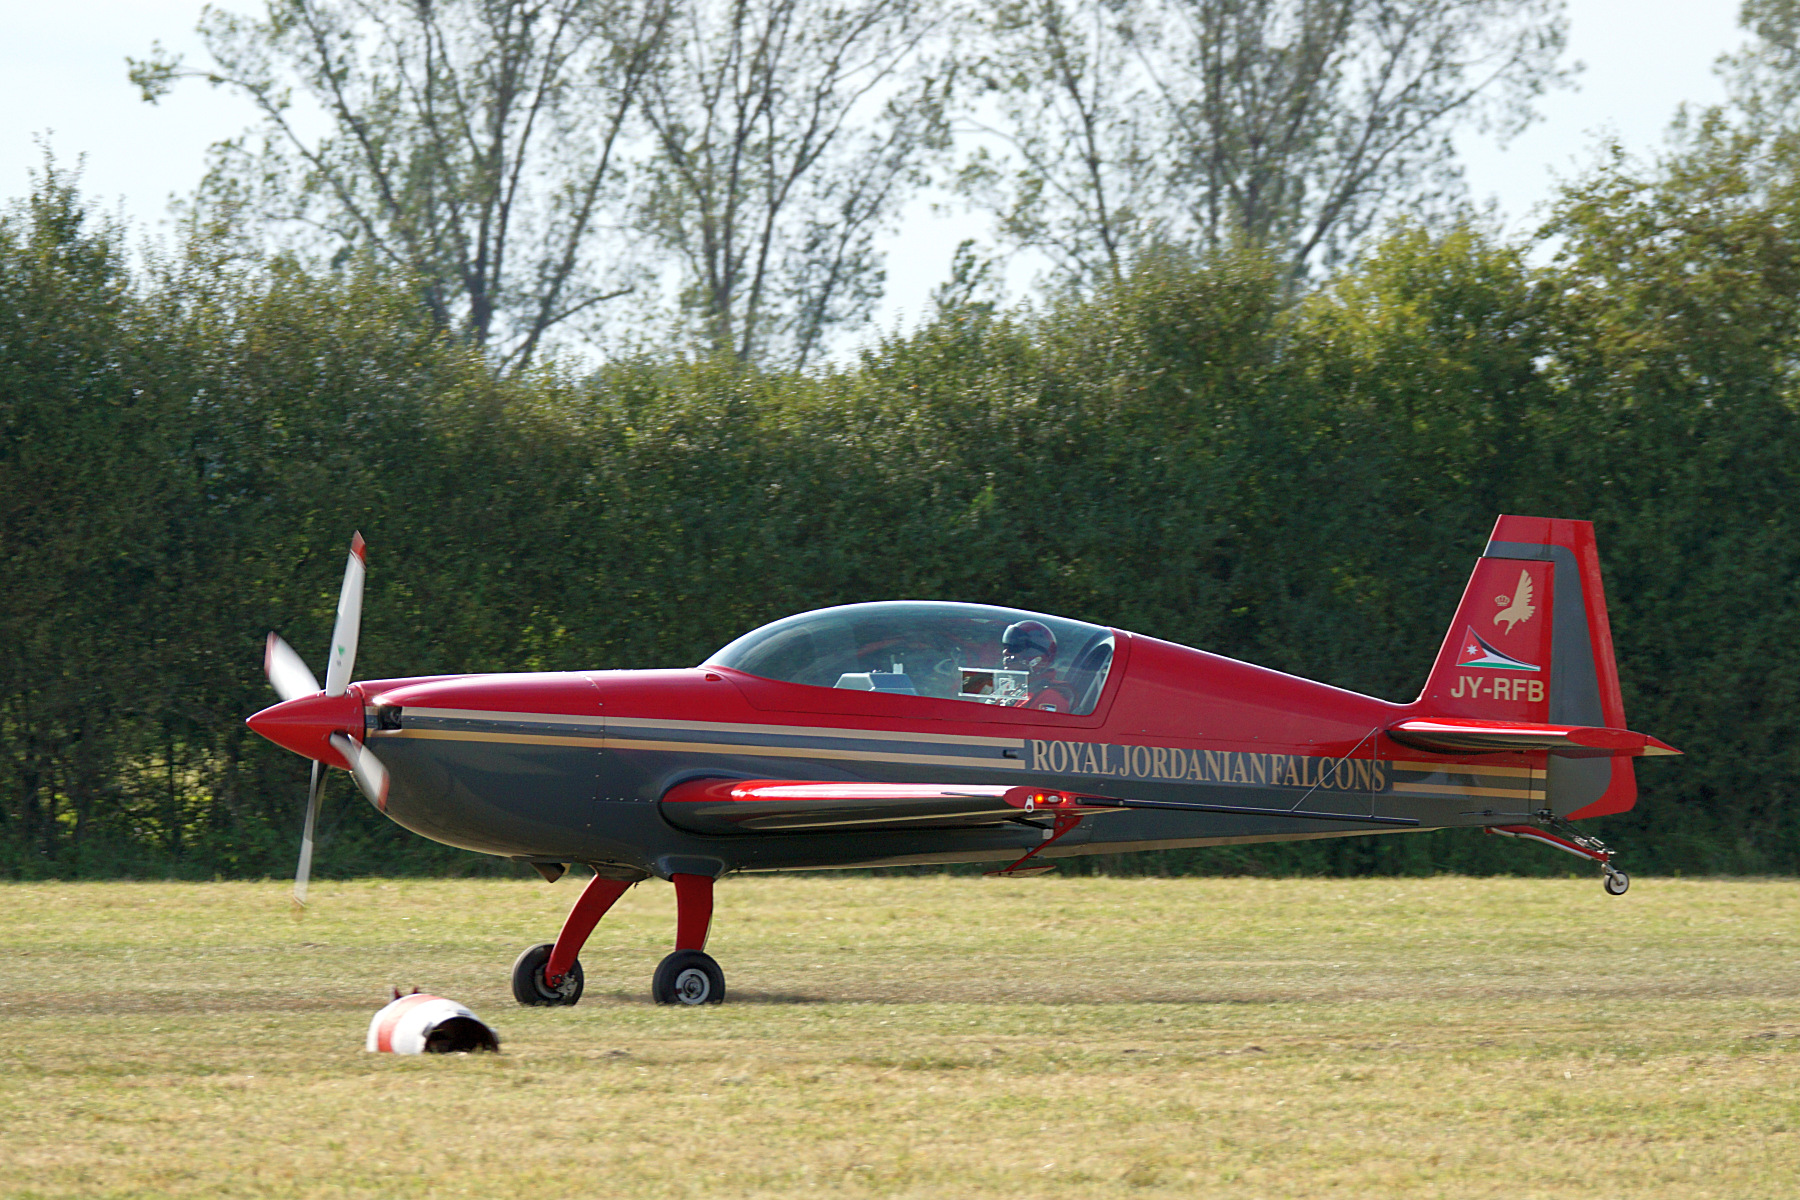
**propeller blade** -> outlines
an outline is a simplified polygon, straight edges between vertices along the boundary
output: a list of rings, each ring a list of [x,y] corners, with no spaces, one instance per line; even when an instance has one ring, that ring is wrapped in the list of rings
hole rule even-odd
[[[265,649],[265,672],[274,690],[284,702],[319,692],[321,687],[301,657],[279,636],[272,632],[268,636]]]
[[[366,552],[364,540],[358,531],[353,537],[338,606],[327,673],[325,693],[332,697],[344,695],[351,678],[358,645],[363,588],[366,571]]]
[[[352,765],[352,773],[361,791],[379,809],[385,812],[389,781],[389,774],[383,763],[370,751],[342,733],[331,734],[330,743]]]
[[[294,893],[294,907],[297,912],[304,909],[313,853],[315,831],[323,773],[323,763],[313,760],[301,851],[296,873]]]

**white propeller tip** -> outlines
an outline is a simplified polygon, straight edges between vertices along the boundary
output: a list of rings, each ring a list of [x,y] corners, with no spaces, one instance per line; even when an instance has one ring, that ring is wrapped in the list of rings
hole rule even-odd
[[[355,533],[352,540],[339,601],[329,657],[325,690],[330,697],[343,695],[353,674],[359,636],[361,608],[367,567],[366,558],[366,545],[360,534]]]
[[[304,662],[277,634],[271,632],[265,642],[264,670],[273,688],[284,701],[316,693],[319,689],[318,682]]]
[[[390,776],[385,766],[374,753],[344,734],[331,734],[330,742],[347,763],[360,790],[381,811],[386,813]]]

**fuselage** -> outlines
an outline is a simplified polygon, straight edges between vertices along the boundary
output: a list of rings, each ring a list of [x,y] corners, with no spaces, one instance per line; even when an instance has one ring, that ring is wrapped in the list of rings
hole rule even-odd
[[[662,799],[683,782],[705,779],[1030,786],[1128,798],[1410,817],[1422,828],[1503,823],[1544,807],[1545,763],[1542,753],[1437,754],[1400,745],[1381,732],[1412,714],[1414,705],[1395,704],[1194,649],[1114,630],[1112,662],[1087,714],[790,682],[712,664],[690,669],[481,675],[369,681],[350,688],[364,715],[362,737],[392,773],[384,812],[403,827],[443,843],[528,861],[597,864],[628,872],[658,874],[1014,860],[1048,835],[1030,824],[998,820],[973,825],[875,819],[862,828],[731,834],[697,832]],[[1046,857],[1369,833],[1369,825],[1276,816],[1132,810],[1092,818],[1044,851]]]

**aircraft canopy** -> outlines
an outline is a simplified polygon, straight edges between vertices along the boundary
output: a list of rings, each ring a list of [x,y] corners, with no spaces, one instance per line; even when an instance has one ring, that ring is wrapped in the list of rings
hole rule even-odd
[[[790,616],[743,635],[711,656],[705,664],[796,684],[881,691],[1084,714],[1094,711],[1113,658],[1114,635],[1111,629],[1053,616],[987,605],[926,601],[892,601],[841,606]]]

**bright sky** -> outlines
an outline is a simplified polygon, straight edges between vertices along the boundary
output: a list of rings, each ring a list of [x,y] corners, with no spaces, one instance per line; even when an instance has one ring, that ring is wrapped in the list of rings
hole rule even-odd
[[[16,2],[10,5],[0,46],[0,200],[25,194],[30,170],[42,161],[34,138],[44,134],[65,166],[85,155],[84,189],[146,230],[160,226],[168,198],[188,192],[199,181],[208,144],[239,132],[255,119],[248,103],[202,84],[186,82],[155,107],[142,103],[126,78],[126,56],[144,57],[157,39],[198,65],[206,61],[192,32],[202,0],[60,0],[55,5]],[[1743,40],[1735,26],[1736,0],[1569,0],[1571,57],[1587,64],[1578,90],[1554,93],[1541,102],[1542,121],[1504,150],[1473,141],[1464,144],[1466,176],[1474,197],[1494,197],[1511,226],[1521,227],[1552,192],[1557,179],[1576,174],[1603,135],[1616,135],[1632,150],[1654,150],[1678,104],[1707,104],[1724,98],[1712,63]],[[983,217],[955,209],[935,216],[924,201],[913,205],[888,255],[889,290],[880,325],[910,324],[948,272],[951,256],[960,239],[986,235]]]

